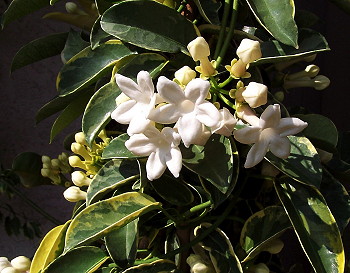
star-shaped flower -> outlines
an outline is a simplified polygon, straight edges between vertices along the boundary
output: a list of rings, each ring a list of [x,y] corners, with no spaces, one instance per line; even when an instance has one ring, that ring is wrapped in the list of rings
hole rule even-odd
[[[125,142],[125,146],[134,154],[140,156],[149,156],[147,160],[146,167],[147,177],[150,181],[159,178],[164,172],[167,167],[174,176],[177,178],[182,167],[182,155],[178,146],[181,140],[180,135],[172,128],[168,127],[164,127],[161,132],[154,127],[150,126],[141,134],[135,134],[130,137],[130,139]]]
[[[233,133],[236,140],[244,144],[254,144],[251,148],[247,155],[246,161],[244,167],[250,168],[261,162],[269,149],[275,156],[281,158],[287,158],[290,153],[291,144],[287,136],[296,134],[302,131],[307,125],[307,123],[297,118],[281,118],[280,105],[276,104],[267,107],[260,117],[259,121],[249,126],[238,130]]]

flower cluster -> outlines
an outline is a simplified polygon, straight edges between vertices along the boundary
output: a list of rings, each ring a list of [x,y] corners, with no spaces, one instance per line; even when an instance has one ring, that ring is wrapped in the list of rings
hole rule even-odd
[[[18,256],[10,261],[5,257],[0,257],[0,272],[3,273],[24,273],[29,272],[30,267],[31,263],[30,259],[24,256]]]

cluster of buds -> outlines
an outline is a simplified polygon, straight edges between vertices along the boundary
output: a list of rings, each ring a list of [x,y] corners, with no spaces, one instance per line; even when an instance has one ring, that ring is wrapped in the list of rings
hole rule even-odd
[[[106,133],[103,129],[98,136],[103,141],[98,143],[94,142],[92,143],[91,148],[86,141],[85,135],[82,131],[75,134],[75,141],[71,145],[71,150],[75,155],[70,156],[68,159],[70,166],[76,168],[80,168],[81,170],[74,171],[71,175],[71,178],[74,185],[65,190],[64,195],[65,199],[71,202],[75,202],[86,199],[86,192],[80,188],[87,188],[90,184],[92,179],[103,165],[104,162],[101,157],[104,149],[109,143],[111,139],[107,137]]]
[[[41,175],[45,177],[47,177],[54,183],[52,184],[59,185],[65,184],[68,182],[67,181],[62,174],[67,174],[72,172],[72,167],[69,165],[68,160],[68,155],[67,153],[63,153],[58,156],[58,158],[52,159],[48,156],[42,156],[42,160],[43,166],[41,170]],[[68,184],[70,184],[69,181]]]
[[[29,272],[30,267],[31,263],[30,259],[24,256],[18,256],[10,261],[5,257],[0,257],[0,273],[25,273]]]

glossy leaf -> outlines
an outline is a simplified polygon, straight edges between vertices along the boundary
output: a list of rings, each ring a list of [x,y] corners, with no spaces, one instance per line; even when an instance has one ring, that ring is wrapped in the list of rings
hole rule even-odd
[[[275,183],[275,187],[279,197],[288,215],[302,247],[315,271],[319,273],[338,273],[343,273],[345,260],[343,247],[341,237],[336,222],[327,205],[323,197],[317,189],[311,186],[299,183],[285,176],[279,183]]]
[[[300,115],[295,116],[308,123],[308,125],[303,131],[303,135],[309,139],[313,144],[315,146],[322,149],[332,153],[336,152],[336,148],[338,140],[338,132],[336,127],[332,121],[326,117],[321,115],[316,114]]]
[[[290,156],[286,159],[282,159],[278,158],[269,152],[266,156],[269,162],[281,171],[287,175],[300,182],[319,188],[322,178],[322,172],[321,163],[318,155],[316,150],[312,144],[307,138],[303,137],[289,136],[289,140],[291,141],[291,149]]]
[[[137,161],[119,160],[115,159],[108,162],[102,167],[92,180],[87,192],[87,197],[86,201],[87,205],[89,205],[94,202],[98,201],[100,197],[122,185],[130,181],[138,179],[140,173],[139,168]]]
[[[107,73],[111,71],[114,65],[120,61],[125,57],[134,54],[134,52],[130,51],[126,46],[119,41],[111,40],[93,50],[89,47],[86,48],[69,60],[63,67],[59,73],[56,81],[57,89],[60,95],[63,96],[70,94],[87,86],[96,81]]]
[[[211,24],[218,25],[220,24],[220,22],[218,14],[219,10],[221,7],[221,2],[216,2],[209,0],[194,0],[195,3],[198,8],[199,12],[205,20],[206,21]]]
[[[104,150],[102,156],[103,159],[121,158],[127,158],[131,159],[140,157],[135,155],[131,152],[125,147],[125,142],[130,138],[128,134],[124,133],[113,139],[109,144]]]
[[[268,32],[278,40],[284,44],[298,48],[298,30],[296,24],[294,20],[294,0],[281,0],[277,1],[271,0],[247,0],[248,5],[258,21]]]
[[[234,154],[237,152],[232,145],[232,139],[219,135],[213,135],[207,142],[205,146],[193,145],[187,149],[183,147],[181,149],[183,157],[183,165],[194,172],[206,179],[216,187],[220,191],[224,194],[227,193],[232,182],[233,172]]]
[[[42,270],[55,259],[62,254],[64,246],[64,240],[66,231],[70,222],[70,219],[66,224],[58,226],[49,231],[45,236],[41,242],[33,257],[30,269],[30,273],[38,273]]]
[[[65,253],[75,247],[84,244],[94,241],[105,236],[110,232],[118,229],[147,212],[159,208],[161,205],[148,195],[136,192],[128,192],[96,203],[89,206],[78,214],[73,220],[67,231],[66,238]]]
[[[30,64],[56,55],[60,54],[63,49],[69,33],[55,33],[32,41],[24,46],[18,51],[13,59],[11,66],[11,72]]]
[[[87,273],[94,272],[109,258],[104,251],[97,247],[91,246],[82,246],[84,247],[79,247],[72,250],[59,257],[45,269],[42,273],[73,273],[71,272]]]
[[[298,41],[299,47],[298,49],[285,45],[275,40],[263,42],[261,44],[262,58],[256,61],[254,64],[269,63],[279,62],[284,61],[288,61],[292,59],[310,55],[325,51],[329,51],[330,49],[328,43],[325,38],[319,33],[309,29],[299,29],[299,37]]]
[[[234,251],[231,243],[229,239],[223,231],[217,228],[199,242],[200,246],[204,249],[209,252],[209,255],[216,272],[222,272],[243,273],[243,270],[239,260]],[[198,236],[203,232],[211,225],[209,224],[202,224],[193,230],[196,237]]]
[[[99,13],[101,15],[110,7],[114,4],[110,1],[106,0],[95,0],[95,3]]]
[[[138,220],[137,218],[123,227],[117,230],[111,232],[105,237],[106,247],[109,253],[113,260],[119,267],[124,268],[133,265],[136,258],[138,243]]]
[[[68,37],[63,50],[61,54],[61,58],[63,61],[65,63],[71,59],[71,58],[89,45],[89,43],[82,39],[81,34],[81,32],[77,31],[75,31],[71,29],[68,35]]]
[[[242,229],[240,239],[241,248],[247,253],[247,257],[243,260],[246,261],[256,256],[259,252],[263,251],[265,246],[272,240],[276,238],[282,234],[286,229],[291,227],[291,224],[287,215],[282,207],[276,206],[271,206],[265,208],[262,210],[255,213],[247,219]]]
[[[176,267],[176,266],[172,261],[168,260],[161,259],[150,263],[138,265],[136,266],[130,267],[126,270],[121,272],[124,273],[152,273],[169,272],[177,268]]]
[[[186,48],[188,43],[197,37],[193,24],[175,10],[154,1],[126,1],[120,2],[113,6],[104,13],[101,20],[102,29],[106,32],[124,41],[146,49],[174,53],[182,51],[187,52]],[[125,14],[132,14],[132,16],[125,16]]]
[[[101,44],[102,44],[104,40],[111,36],[111,35],[105,32],[101,27],[101,15],[95,22],[91,31],[90,36],[90,41],[91,47],[93,50]]]
[[[92,143],[96,136],[110,120],[110,116],[112,112],[116,107],[115,99],[121,92],[114,80],[99,89],[91,99],[86,108],[83,116],[82,127],[83,131],[87,137],[87,142]],[[124,59],[128,63],[117,70],[117,72],[130,78],[135,79],[138,72],[142,70],[148,71],[152,77],[156,76],[166,63],[166,59],[160,55],[151,53],[152,54],[142,54],[130,56]]]

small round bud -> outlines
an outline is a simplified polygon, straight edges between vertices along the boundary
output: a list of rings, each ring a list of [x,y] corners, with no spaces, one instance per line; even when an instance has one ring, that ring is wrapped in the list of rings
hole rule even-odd
[[[80,144],[85,145],[87,145],[85,134],[83,132],[79,132],[75,134],[75,141]]]
[[[237,49],[236,53],[239,58],[244,64],[248,64],[262,57],[262,55],[259,42],[249,39],[243,39]]]
[[[64,197],[67,201],[72,202],[77,202],[81,200],[86,200],[87,193],[81,190],[80,189],[80,188],[75,186],[71,186],[63,192]]]
[[[319,75],[317,76],[313,79],[314,83],[314,88],[317,90],[322,90],[326,88],[330,85],[330,79],[327,77],[323,75]]]
[[[208,44],[204,38],[202,37],[197,37],[197,38],[190,42],[187,47],[194,61],[198,61],[207,58],[210,54],[210,49]]]
[[[68,158],[70,166],[75,167],[76,167],[86,170],[86,166],[83,164],[81,159],[77,156],[71,156]]]
[[[51,164],[51,158],[48,156],[43,155],[42,158],[42,163],[45,164]]]
[[[16,269],[20,271],[25,271],[29,270],[31,263],[30,259],[24,256],[19,256],[11,260],[11,265]]]
[[[11,267],[11,263],[9,261],[7,257],[0,257],[0,273],[4,268]]]
[[[86,176],[84,172],[80,171],[74,171],[71,175],[72,181],[75,185],[80,187],[85,186],[89,186],[91,182],[91,179]]]
[[[181,85],[185,86],[192,80],[196,77],[196,72],[189,67],[187,66],[185,66],[175,72],[175,78]]]
[[[248,103],[250,107],[254,108],[258,107],[267,103],[267,91],[268,91],[267,87],[263,84],[254,82],[250,82],[246,88],[242,93],[244,100]]]
[[[5,268],[0,272],[3,273],[23,273],[13,267],[7,267]]]

